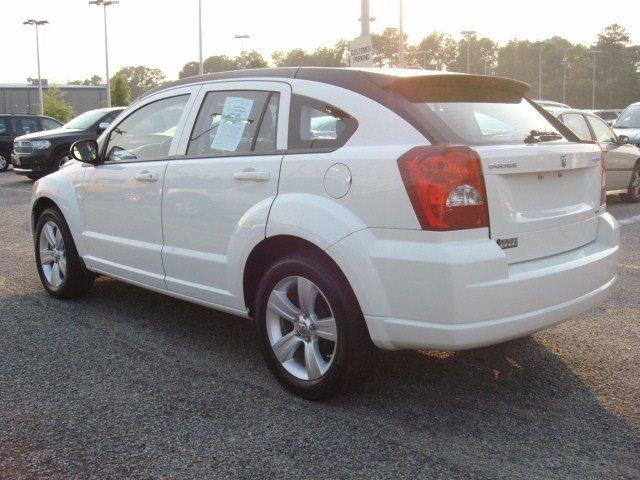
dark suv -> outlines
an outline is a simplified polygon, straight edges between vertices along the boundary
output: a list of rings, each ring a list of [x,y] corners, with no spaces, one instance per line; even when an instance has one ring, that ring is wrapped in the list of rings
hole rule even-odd
[[[25,175],[31,179],[36,179],[59,169],[68,159],[70,145],[79,140],[96,139],[118,115],[124,107],[91,110],[79,115],[67,123],[53,130],[32,133],[18,137],[14,140],[12,157],[13,169],[16,174]]]
[[[5,171],[9,166],[14,140],[16,137],[44,130],[49,130],[58,128],[62,126],[60,122],[52,118],[29,114],[0,114],[0,171]]]

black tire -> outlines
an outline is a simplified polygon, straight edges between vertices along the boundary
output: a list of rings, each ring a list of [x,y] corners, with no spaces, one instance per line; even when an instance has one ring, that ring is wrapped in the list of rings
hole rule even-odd
[[[95,278],[94,274],[87,270],[82,260],[78,254],[69,229],[67,224],[62,215],[57,209],[50,208],[43,211],[37,220],[34,241],[34,246],[37,270],[42,283],[47,292],[57,299],[69,299],[82,297],[89,291]],[[41,233],[43,228],[47,222],[53,222],[61,234],[64,241],[64,245],[66,254],[66,273],[60,285],[56,286],[52,285],[46,278],[41,261],[40,243]]]
[[[256,325],[261,352],[270,370],[277,380],[290,392],[301,397],[312,400],[325,399],[353,389],[365,380],[374,363],[377,350],[371,341],[362,312],[351,288],[341,271],[331,262],[319,254],[312,252],[301,252],[284,257],[273,264],[261,279],[257,294],[255,309]],[[330,365],[324,374],[315,380],[300,379],[288,372],[277,358],[273,350],[267,329],[267,305],[272,291],[280,281],[292,276],[301,277],[310,281],[317,286],[329,305],[334,317],[337,331],[337,340]]]
[[[55,153],[57,154],[54,155],[53,162],[51,167],[51,171],[54,172],[60,169],[63,164],[66,163],[65,160],[69,155],[69,150],[65,148]]]
[[[621,200],[627,203],[636,203],[640,202],[640,159],[636,164],[633,171],[627,193],[620,195]]]
[[[33,181],[35,181],[42,177],[39,176],[41,175],[35,175],[30,174],[26,175],[26,177]]]
[[[0,172],[3,172],[7,170],[10,163],[9,158],[6,154],[2,153],[0,155]]]

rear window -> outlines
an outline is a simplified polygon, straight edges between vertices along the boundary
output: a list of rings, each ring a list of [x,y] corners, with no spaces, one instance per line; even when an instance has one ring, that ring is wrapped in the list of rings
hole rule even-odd
[[[468,145],[501,144],[514,144],[523,143],[533,130],[561,135],[555,127],[533,106],[523,96],[522,87],[500,79],[469,79],[465,76],[405,80],[391,87],[395,92],[400,94],[416,108],[418,118],[424,122],[426,130],[432,125],[441,131],[453,143]],[[560,141],[565,141],[562,136]]]

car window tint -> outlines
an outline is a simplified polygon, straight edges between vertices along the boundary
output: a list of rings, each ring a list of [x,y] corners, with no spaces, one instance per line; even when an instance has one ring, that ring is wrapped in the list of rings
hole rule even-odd
[[[0,118],[0,135],[6,135],[8,134],[8,130],[6,121],[4,118]]]
[[[30,118],[18,117],[16,118],[11,118],[11,126],[13,131],[16,136],[19,136],[39,131],[40,130],[38,126],[35,118]]]
[[[338,108],[318,100],[298,95],[294,95],[292,99],[289,130],[289,149],[337,148],[345,144],[357,128],[357,121],[352,117]]]
[[[263,115],[260,127],[255,141],[254,152],[271,152],[276,150],[277,130],[277,120],[279,100],[280,97],[278,93],[272,93]]]
[[[106,152],[106,160],[111,161],[132,161],[155,160],[167,158],[176,129],[190,95],[181,95],[156,101],[142,107],[129,115],[111,131]]]
[[[62,125],[61,123],[55,120],[47,118],[41,118],[41,120],[42,124],[46,130],[56,129],[61,127]]]
[[[594,132],[597,142],[607,142],[616,143],[616,138],[614,132],[600,119],[592,116],[586,116]]]
[[[583,115],[572,113],[567,114],[562,114],[562,121],[582,140],[592,140],[591,133],[585,120]]]
[[[259,147],[264,152],[270,142],[275,150],[275,123],[274,119],[277,114],[277,99],[275,110],[267,111],[272,99],[278,95],[263,91],[219,91],[207,93],[201,107],[191,135],[186,155],[195,156],[204,156],[228,153],[247,153],[253,151],[258,144],[256,135],[262,117],[265,130],[260,128],[259,135],[264,135]]]

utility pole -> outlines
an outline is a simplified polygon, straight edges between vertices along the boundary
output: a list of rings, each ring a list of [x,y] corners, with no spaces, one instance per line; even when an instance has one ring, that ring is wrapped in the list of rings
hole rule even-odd
[[[107,107],[112,107],[111,101],[110,78],[109,71],[108,48],[107,23],[107,7],[111,5],[115,5],[119,4],[119,0],[89,0],[89,5],[103,6],[104,22],[104,30],[105,52],[105,64],[106,78],[107,100]]]
[[[403,0],[399,0],[399,58],[398,56],[399,62],[399,68],[405,68],[404,42],[403,19]]]
[[[361,23],[361,37],[370,36],[370,23],[369,4],[369,0],[361,0],[361,15],[360,19]]]
[[[539,42],[539,96],[539,100],[542,100],[542,42]]]
[[[587,53],[591,54],[593,59],[592,66],[592,109],[595,109],[596,84],[596,56],[602,52],[599,50],[590,49]]]
[[[566,75],[567,67],[571,66],[569,61],[565,58],[561,63],[563,67],[563,103],[567,104],[566,103]]]
[[[203,75],[203,58],[202,35],[202,0],[198,0],[198,10],[199,32],[199,75]]]
[[[46,20],[38,20],[30,19],[22,23],[25,25],[34,25],[36,33],[36,46],[37,60],[38,82],[39,99],[40,109],[40,115],[44,115],[43,94],[40,63],[39,50],[39,39],[38,26],[50,23]]]
[[[463,31],[460,33],[466,37],[467,49],[467,73],[470,73],[470,41],[472,36],[476,35],[477,31]]]

